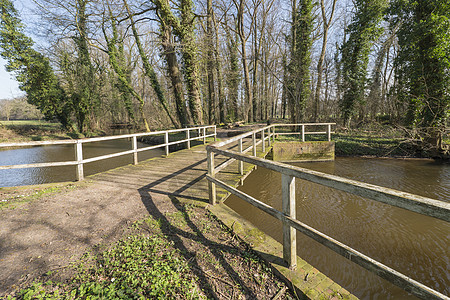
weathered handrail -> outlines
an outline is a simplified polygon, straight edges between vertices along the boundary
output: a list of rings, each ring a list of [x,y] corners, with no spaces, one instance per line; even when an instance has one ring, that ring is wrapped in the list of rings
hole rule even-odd
[[[271,125],[219,142],[207,146],[208,170],[207,178],[209,182],[210,204],[214,205],[216,201],[215,189],[216,185],[237,196],[283,222],[283,257],[290,267],[296,268],[296,236],[295,229],[310,237],[339,254],[418,297],[424,299],[450,299],[450,298],[369,257],[297,220],[295,212],[295,178],[299,178],[391,205],[450,222],[450,203],[440,201],[399,191],[319,172],[293,166],[256,157],[256,149],[255,136],[260,131],[262,138],[260,142],[264,146],[266,138],[263,132],[268,131],[267,139],[270,143],[275,134],[275,127],[281,125]],[[224,167],[214,167],[214,155],[220,155],[239,161],[239,173],[243,174],[242,166],[244,162],[270,169],[282,174],[282,205],[283,211],[281,212],[215,178],[215,174]],[[253,138],[253,156],[242,153],[242,139],[250,136]],[[238,152],[219,148],[237,141],[239,146]],[[298,126],[302,128],[302,136],[305,132],[303,124],[289,124],[289,126]],[[327,125],[329,135],[331,125]]]
[[[141,133],[129,134],[113,136],[100,137],[71,140],[41,141],[9,143],[0,143],[0,148],[13,147],[27,147],[51,145],[60,145],[73,144],[75,147],[75,160],[71,161],[57,162],[48,162],[27,164],[23,164],[0,166],[0,170],[11,169],[46,167],[65,166],[77,165],[76,176],[78,181],[84,180],[84,164],[92,162],[130,154],[133,154],[133,164],[138,164],[138,158],[137,154],[140,152],[165,147],[165,154],[169,155],[169,146],[177,144],[186,143],[188,149],[191,145],[191,141],[203,139],[203,143],[206,143],[206,137],[213,137],[216,141],[216,125],[209,126],[203,126],[179,129]],[[100,156],[84,159],[83,156],[83,149],[82,145],[86,143],[113,140],[119,139],[130,139],[132,149],[128,150]],[[164,135],[164,143],[146,147],[138,148],[137,138],[152,135]],[[182,140],[169,142],[169,133],[186,132],[186,138]],[[198,131],[197,136],[191,136],[191,131]],[[206,134],[208,129],[213,129],[213,133]]]

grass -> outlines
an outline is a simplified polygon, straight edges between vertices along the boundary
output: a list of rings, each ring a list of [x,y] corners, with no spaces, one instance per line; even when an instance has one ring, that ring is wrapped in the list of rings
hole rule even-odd
[[[0,210],[9,209],[14,209],[20,206],[33,201],[40,199],[45,196],[74,189],[78,186],[74,184],[71,183],[67,184],[50,184],[50,186],[34,186],[18,188],[17,187],[11,188],[0,188]]]
[[[165,213],[152,215],[134,222],[117,242],[107,245],[98,245],[87,252],[76,263],[64,270],[51,271],[12,294],[6,299],[191,299],[224,298],[239,299],[248,298],[250,294],[255,298],[270,298],[279,291],[286,291],[280,299],[293,299],[292,294],[286,289],[285,284],[275,277],[270,267],[262,261],[256,253],[206,210],[197,207],[175,203],[176,209]],[[60,276],[59,272],[67,272],[68,268],[70,276]]]
[[[361,129],[345,131],[339,131],[332,135],[332,139],[335,143],[335,152],[336,156],[352,156],[401,157],[416,157],[422,155],[415,145],[411,143],[410,139],[406,138],[401,131],[395,129],[389,126],[373,129]],[[280,136],[275,140],[280,141],[299,141],[300,137],[298,135],[286,135]],[[321,141],[326,140],[326,135],[305,135],[305,141]]]
[[[166,298],[173,299],[200,299],[205,298],[189,272],[187,263],[169,241],[160,236],[131,235],[119,241],[109,249],[104,251],[97,255],[86,254],[82,261],[77,267],[77,273],[72,279],[70,283],[44,282],[35,282],[31,286],[20,291],[17,297],[11,297],[7,299],[145,299],[149,298],[160,299]]]
[[[40,120],[14,120],[12,121],[0,121],[0,142],[19,142],[34,141],[53,140],[68,139],[100,136],[105,134],[101,131],[92,132],[85,135],[74,132],[69,132],[63,128],[60,123],[57,123]]]

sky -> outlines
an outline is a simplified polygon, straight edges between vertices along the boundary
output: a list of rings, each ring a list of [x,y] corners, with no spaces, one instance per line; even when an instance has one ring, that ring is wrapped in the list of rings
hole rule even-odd
[[[3,58],[0,58],[0,100],[6,99],[10,99],[24,94],[19,88],[18,83],[11,74],[7,72],[5,68],[6,62]]]
[[[10,99],[16,97],[26,94],[20,90],[18,82],[14,78],[13,74],[7,72],[5,68],[6,62],[3,58],[0,57],[0,100],[6,99]],[[27,20],[30,20],[32,16],[31,9],[33,6],[32,0],[13,0],[13,3],[18,12],[20,13],[22,21],[27,27]],[[30,34],[27,31],[26,34]]]

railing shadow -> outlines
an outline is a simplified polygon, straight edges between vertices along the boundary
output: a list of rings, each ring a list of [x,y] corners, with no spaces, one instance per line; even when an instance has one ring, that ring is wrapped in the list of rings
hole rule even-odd
[[[151,217],[161,223],[160,229],[165,238],[173,243],[180,253],[189,263],[190,270],[199,278],[201,287],[208,298],[213,298],[217,299],[221,297],[214,289],[210,283],[210,279],[200,263],[196,253],[187,246],[193,243],[197,243],[207,248],[226,273],[240,288],[249,298],[254,299],[258,297],[241,277],[232,265],[226,260],[226,255],[235,254],[236,248],[223,243],[219,243],[207,238],[200,228],[196,225],[187,211],[185,206],[180,202],[179,197],[187,197],[180,194],[187,189],[204,178],[204,174],[193,179],[189,182],[175,190],[171,192],[163,191],[153,188],[157,185],[172,178],[176,175],[191,169],[206,161],[202,160],[153,182],[146,185],[139,189],[139,193],[142,201]],[[161,199],[156,196],[160,194],[169,196],[171,210],[181,214],[186,226],[183,227],[173,223],[167,216],[168,205],[166,196]],[[208,201],[206,199],[199,198],[195,200]]]

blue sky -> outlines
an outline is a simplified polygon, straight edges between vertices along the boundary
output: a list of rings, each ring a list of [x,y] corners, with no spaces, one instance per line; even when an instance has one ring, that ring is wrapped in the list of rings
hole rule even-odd
[[[18,86],[18,82],[14,80],[12,74],[8,73],[5,69],[5,66],[6,62],[4,59],[0,58],[0,100],[13,98],[24,94],[19,88]]]
[[[20,90],[18,86],[18,82],[15,80],[13,75],[7,72],[5,68],[6,62],[3,58],[0,57],[0,100],[5,99],[9,99],[20,96],[25,94]],[[29,0],[12,0],[15,6],[22,16],[22,20],[29,18],[23,18],[23,15],[28,15],[31,13],[26,11],[32,7],[32,2]]]

